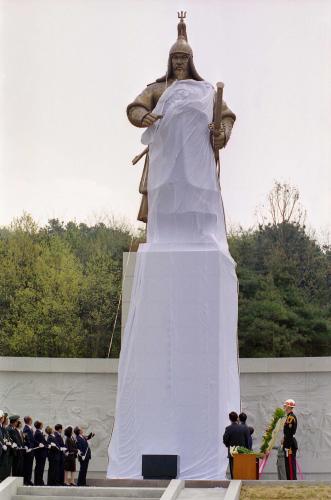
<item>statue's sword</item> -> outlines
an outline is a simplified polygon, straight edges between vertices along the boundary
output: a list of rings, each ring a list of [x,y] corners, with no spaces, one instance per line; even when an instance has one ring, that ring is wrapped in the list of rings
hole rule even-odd
[[[216,84],[216,93],[214,107],[214,114],[213,131],[216,136],[220,133],[221,129],[222,112],[223,92],[224,85],[221,81]],[[214,154],[216,163],[216,167],[218,178],[220,174],[220,167],[219,150],[214,147]]]
[[[147,146],[143,151],[143,152],[134,157],[134,159],[132,161],[132,165],[135,165],[137,163],[148,153],[149,149]]]

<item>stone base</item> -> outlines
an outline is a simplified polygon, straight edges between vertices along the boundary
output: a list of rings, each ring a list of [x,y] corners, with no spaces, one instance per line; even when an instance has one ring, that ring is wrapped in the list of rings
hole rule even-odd
[[[240,409],[238,364],[237,359],[237,280],[233,260],[215,246],[202,244],[193,246],[142,245],[138,253],[130,307],[123,343],[119,368],[119,381],[115,423],[110,449],[109,478],[141,478],[141,455],[146,454],[174,454],[180,456],[180,479],[218,479],[224,477],[227,464],[226,451],[220,444],[230,411]]]

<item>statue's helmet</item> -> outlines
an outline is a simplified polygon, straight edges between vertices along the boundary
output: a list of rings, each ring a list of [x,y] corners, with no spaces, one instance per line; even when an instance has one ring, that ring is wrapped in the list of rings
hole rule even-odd
[[[166,75],[156,80],[158,82],[163,82],[173,77],[172,60],[172,56],[177,53],[185,54],[189,56],[189,64],[190,74],[191,78],[195,80],[202,81],[203,79],[198,73],[194,65],[193,58],[193,51],[191,47],[188,42],[186,27],[184,20],[186,16],[186,11],[185,13],[181,12],[178,16],[180,20],[177,26],[177,40],[172,46],[169,52],[168,65],[167,71]]]
[[[172,46],[169,53],[170,56],[176,53],[181,53],[186,54],[191,57],[193,57],[193,51],[191,47],[188,42],[186,28],[183,17],[180,17],[180,21],[177,26],[178,37],[177,40]]]

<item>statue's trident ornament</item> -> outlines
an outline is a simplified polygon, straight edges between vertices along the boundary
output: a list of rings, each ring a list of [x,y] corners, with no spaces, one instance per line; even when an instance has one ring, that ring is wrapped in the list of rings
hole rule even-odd
[[[186,19],[186,12],[187,14],[186,10],[185,12],[183,11],[179,11],[181,12],[177,12],[178,16],[178,17],[180,20],[180,22],[184,22],[184,19]]]

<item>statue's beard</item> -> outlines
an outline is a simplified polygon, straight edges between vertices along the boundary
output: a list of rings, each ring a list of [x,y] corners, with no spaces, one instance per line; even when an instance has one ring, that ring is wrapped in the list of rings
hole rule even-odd
[[[174,68],[174,74],[177,80],[187,79],[189,77],[188,72],[188,70],[184,68]]]

